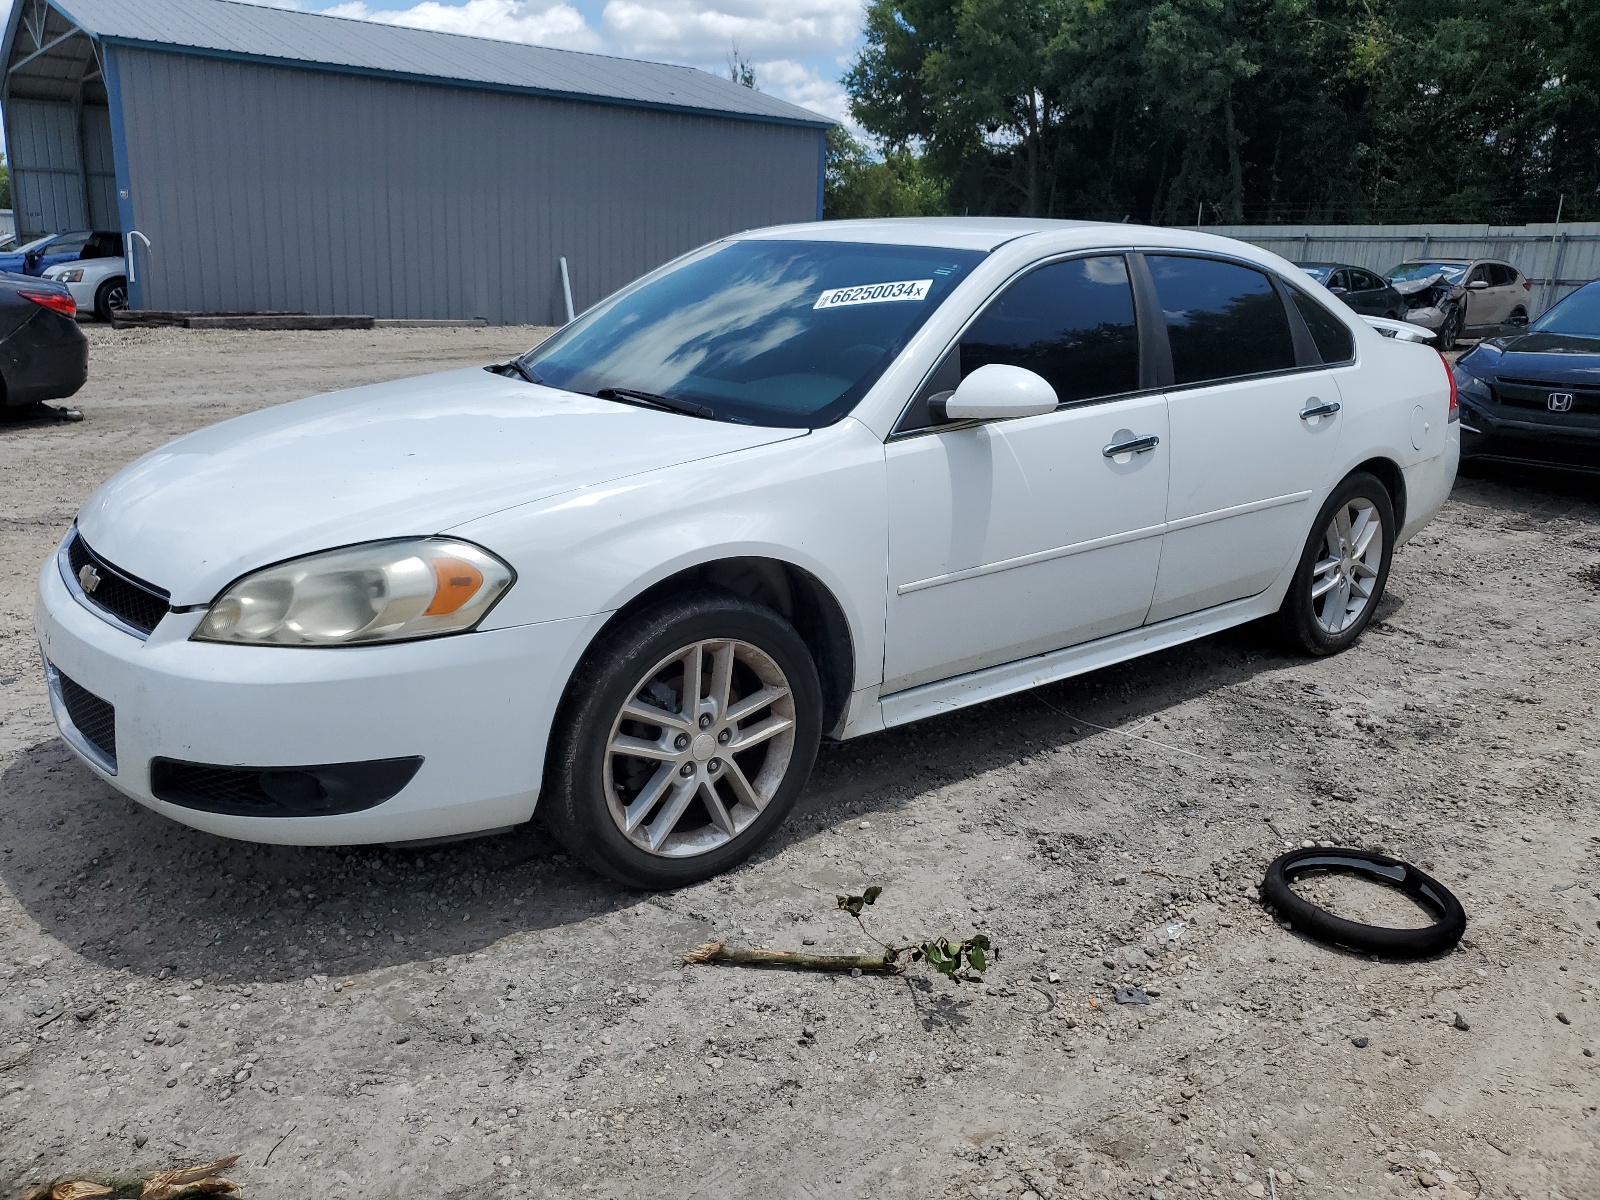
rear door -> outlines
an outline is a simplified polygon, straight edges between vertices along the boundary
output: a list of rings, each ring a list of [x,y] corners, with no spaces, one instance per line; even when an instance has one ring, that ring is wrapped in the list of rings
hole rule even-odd
[[[1167,390],[1171,454],[1167,528],[1149,622],[1160,621],[1260,593],[1298,557],[1313,516],[1313,503],[1329,483],[1341,425],[1337,381],[1324,369],[1302,316],[1290,313],[1293,293],[1253,266],[1199,256],[1145,255],[1168,337],[1173,385]],[[1342,328],[1340,321],[1324,311],[1324,319]]]
[[[1370,272],[1352,267],[1349,272],[1354,293],[1358,298],[1358,302],[1352,305],[1355,311],[1367,315],[1383,316],[1388,309],[1388,291],[1386,282]]]

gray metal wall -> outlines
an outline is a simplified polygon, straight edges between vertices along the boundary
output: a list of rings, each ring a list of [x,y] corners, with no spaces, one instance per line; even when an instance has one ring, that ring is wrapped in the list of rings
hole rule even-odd
[[[1435,256],[1443,258],[1497,258],[1514,264],[1533,284],[1530,316],[1535,316],[1583,284],[1600,277],[1600,222],[1508,226],[1472,225],[1312,226],[1205,226],[1203,231],[1246,241],[1295,261],[1336,261],[1364,267],[1381,273],[1406,260]]]
[[[115,46],[134,225],[151,239],[150,267],[140,261],[145,309],[284,310],[423,318],[483,317],[495,323],[558,323],[562,313],[558,257],[567,256],[578,310],[677,254],[730,232],[761,225],[816,219],[821,130],[732,120],[221,60]]]
[[[116,230],[118,225],[108,108],[90,105],[78,107],[70,102],[16,99],[10,102],[6,116],[10,168],[18,230],[29,236],[94,228]]]

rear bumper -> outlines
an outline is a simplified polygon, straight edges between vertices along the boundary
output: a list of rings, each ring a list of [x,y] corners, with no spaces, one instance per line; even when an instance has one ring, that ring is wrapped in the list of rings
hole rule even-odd
[[[88,349],[86,337],[73,319],[41,307],[0,344],[0,371],[5,383],[5,402],[14,406],[65,398],[75,394],[86,382],[88,369]]]
[[[35,631],[49,667],[115,708],[114,756],[96,751],[52,697],[64,738],[90,769],[121,792],[170,818],[212,833],[251,841],[311,845],[403,841],[463,834],[521,823],[534,811],[550,724],[575,661],[603,618],[578,618],[387,646],[311,649],[223,646],[187,640],[201,613],[168,614],[145,641],[114,627],[71,597],[53,555],[40,572]],[[422,765],[392,798],[360,811],[312,816],[243,816],[157,800],[150,783],[153,758],[230,767],[284,768],[422,757]]]

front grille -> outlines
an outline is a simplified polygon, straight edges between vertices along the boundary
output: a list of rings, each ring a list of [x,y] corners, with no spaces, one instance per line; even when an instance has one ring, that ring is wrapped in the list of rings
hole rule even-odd
[[[1547,413],[1556,412],[1549,407],[1549,398],[1551,394],[1572,396],[1571,408],[1557,415],[1580,414],[1600,414],[1600,389],[1522,379],[1499,377],[1494,381],[1493,390],[1500,403],[1508,406],[1538,410]]]
[[[114,762],[116,757],[115,710],[113,706],[58,671],[57,676],[60,684],[62,699],[68,715],[79,733]]]
[[[169,610],[169,593],[119,570],[94,553],[79,533],[74,532],[67,546],[67,559],[73,581],[87,602],[147,637]],[[95,581],[92,590],[83,583],[85,567],[92,568],[91,581]]]
[[[419,757],[293,767],[238,767],[203,764],[158,757],[151,761],[150,789],[158,799],[180,806],[223,815],[266,817],[321,816],[351,813],[376,806],[397,794],[415,775],[424,761]]]

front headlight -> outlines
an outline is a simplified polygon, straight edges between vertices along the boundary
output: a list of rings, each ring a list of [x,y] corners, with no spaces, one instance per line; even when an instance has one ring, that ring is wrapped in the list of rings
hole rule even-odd
[[[1459,364],[1452,367],[1458,392],[1463,397],[1481,404],[1492,403],[1494,398],[1489,385],[1485,380],[1465,370]]]
[[[475,545],[447,538],[417,538],[373,543],[314,554],[260,570],[233,583],[212,605],[190,640],[274,646],[338,646],[415,639],[471,630],[509,587],[515,577],[509,566]]]
[[[73,268],[58,273],[51,277],[57,281],[64,283],[77,283],[82,281],[84,273],[83,268]]]

